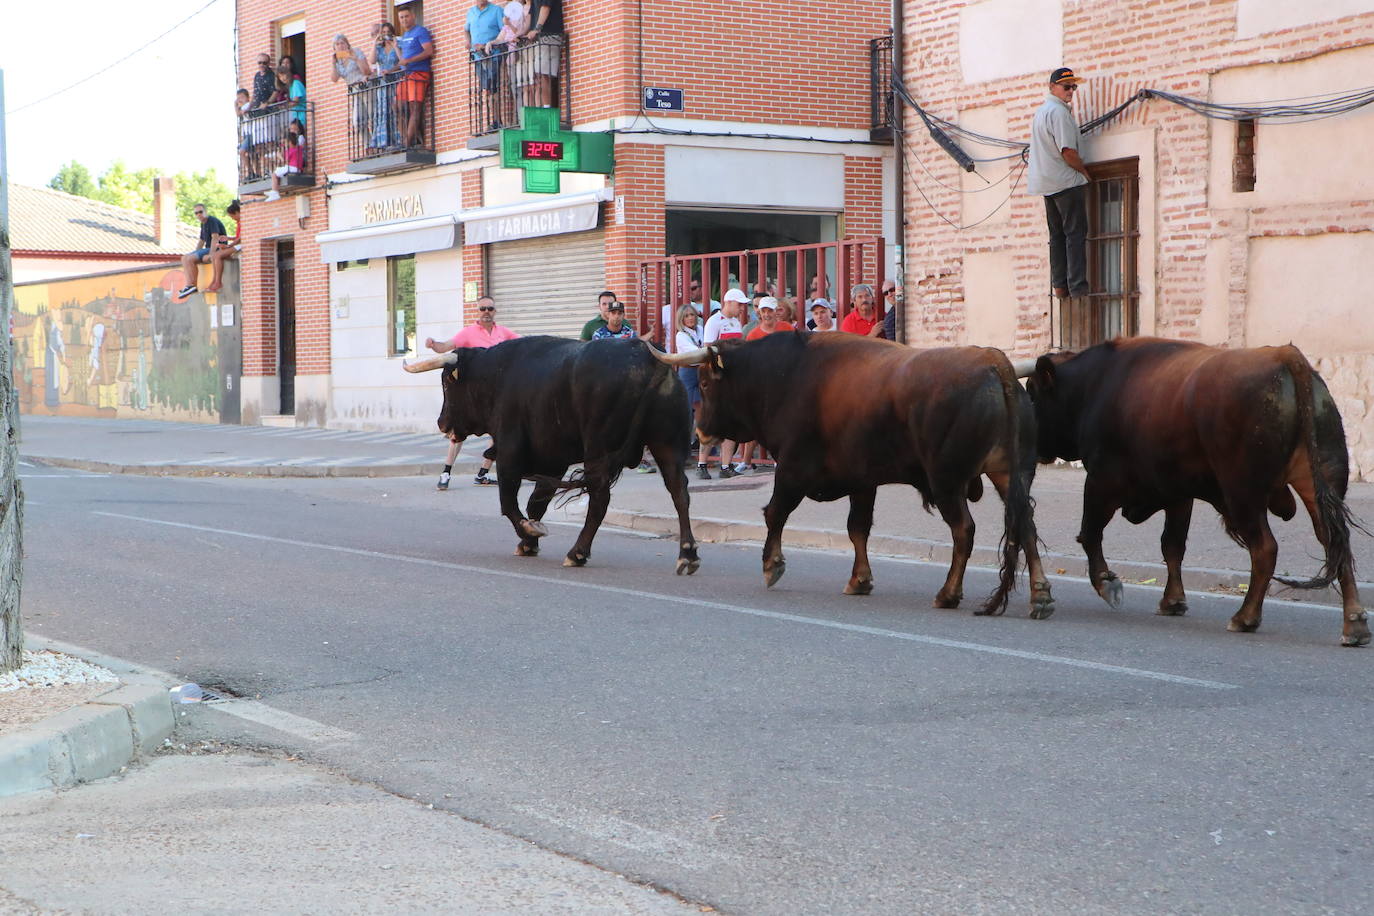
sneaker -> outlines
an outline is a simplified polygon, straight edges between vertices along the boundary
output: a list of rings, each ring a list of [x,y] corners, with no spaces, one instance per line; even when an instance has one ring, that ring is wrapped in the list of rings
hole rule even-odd
[[[177,298],[183,299],[198,292],[198,287],[193,284],[182,287],[177,294]]]
[[[637,473],[644,474],[651,474],[656,473],[656,469],[644,461],[642,461],[636,469]]]
[[[264,201],[275,201],[280,199],[280,194],[275,190],[269,190],[264,196]]]
[[[712,479],[706,464],[697,464],[697,479],[708,480]]]
[[[736,476],[736,472],[730,465],[726,464],[719,470],[719,478],[723,480]]]
[[[437,483],[436,489],[440,491],[446,491],[449,487],[451,476],[450,472],[442,472]]]
[[[497,485],[498,482],[496,478],[487,474],[478,474],[474,479],[474,485],[483,486]]]
[[[753,469],[752,465],[741,463],[735,465],[733,469],[737,476],[747,476],[753,474]]]

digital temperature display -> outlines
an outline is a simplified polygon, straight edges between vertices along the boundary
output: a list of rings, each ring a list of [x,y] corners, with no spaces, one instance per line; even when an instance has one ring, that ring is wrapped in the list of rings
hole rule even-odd
[[[563,143],[554,141],[527,141],[522,141],[522,158],[533,160],[563,160]]]

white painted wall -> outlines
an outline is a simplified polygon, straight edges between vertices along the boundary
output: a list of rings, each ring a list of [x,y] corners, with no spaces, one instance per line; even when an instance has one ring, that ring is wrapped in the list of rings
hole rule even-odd
[[[1235,124],[1223,121],[1211,121],[1209,204],[1212,208],[1255,207],[1323,202],[1340,202],[1374,198],[1374,173],[1368,141],[1374,134],[1374,105],[1346,114],[1305,123],[1261,122],[1256,126],[1256,184],[1253,192],[1233,192],[1232,165],[1235,152]],[[1305,60],[1230,69],[1213,75],[1210,96],[1211,101],[1243,104],[1359,89],[1370,85],[1374,66],[1374,44],[1325,54]]]
[[[695,205],[804,210],[844,210],[844,153],[830,154],[673,146],[665,146],[665,201],[667,205]]]
[[[959,18],[959,51],[961,74],[965,84],[1036,73],[1046,80],[1050,72],[1065,63],[1062,59],[1063,14],[1060,0],[987,0],[961,8]]]
[[[1008,198],[1012,190],[1008,174],[1013,166],[1020,166],[1018,158],[994,162],[979,163],[974,174],[960,170],[961,208],[961,225],[988,227],[1004,225],[1009,222],[1012,206]],[[1010,136],[1005,105],[993,105],[984,107],[966,109],[960,112],[958,122],[961,127],[990,137],[1003,138]],[[960,145],[968,155],[974,158],[992,158],[1005,155],[1010,151],[1002,147],[985,145],[961,138]],[[946,160],[941,153],[942,172]],[[1018,188],[1017,194],[1023,193],[1023,189]]]
[[[1257,346],[1293,343],[1311,356],[1330,357],[1349,354],[1367,354],[1374,349],[1374,322],[1370,321],[1369,295],[1366,276],[1374,258],[1374,231],[1281,237],[1250,238],[1249,290],[1245,346]]]
[[[1248,38],[1271,32],[1314,23],[1325,22],[1356,14],[1374,11],[1374,0],[1287,0],[1237,0],[1237,38]]]
[[[961,342],[966,345],[991,346],[1013,353],[1018,325],[1018,302],[1016,294],[1016,281],[1012,251],[994,252],[966,252],[963,259],[963,272],[966,322]]]

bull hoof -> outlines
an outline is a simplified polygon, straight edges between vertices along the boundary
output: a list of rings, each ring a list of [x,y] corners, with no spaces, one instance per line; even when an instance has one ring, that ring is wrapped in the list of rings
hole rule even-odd
[[[785,562],[779,559],[773,567],[764,569],[764,577],[765,585],[768,589],[775,585],[783,575],[785,571]]]
[[[530,519],[522,519],[517,526],[518,532],[522,535],[529,538],[540,538],[548,535],[548,530],[545,525],[538,521]]]
[[[1232,632],[1249,633],[1257,631],[1259,627],[1259,622],[1246,622],[1233,617],[1228,623],[1227,629]]]
[[[1123,595],[1123,589],[1121,581],[1114,573],[1109,572],[1104,574],[1097,586],[1098,595],[1113,609],[1119,609],[1122,603]]]
[[[565,567],[585,567],[589,556],[572,553],[569,553],[565,558],[562,564]]]
[[[1364,614],[1360,613],[1347,619],[1341,640],[1341,645],[1351,647],[1362,647],[1368,645],[1371,640],[1371,633]]]
[[[537,542],[526,543],[522,542],[517,545],[515,552],[515,556],[522,557],[534,557],[539,555],[539,547]]]
[[[1171,601],[1165,600],[1161,601],[1156,613],[1161,616],[1181,616],[1186,614],[1188,610],[1188,606],[1185,600],[1180,599]]]
[[[940,592],[935,597],[932,603],[932,607],[940,609],[953,609],[958,607],[962,599],[962,592],[957,592],[951,595]]]
[[[695,557],[680,557],[677,561],[675,571],[677,575],[692,575],[699,569],[700,565],[699,559]]]
[[[1032,601],[1031,609],[1029,615],[1030,619],[1039,620],[1046,619],[1053,615],[1055,608],[1055,604],[1052,598],[1047,596],[1043,598],[1037,598]]]
[[[855,580],[851,579],[847,584],[843,591],[844,595],[862,596],[871,594],[873,590],[873,580],[869,579]]]

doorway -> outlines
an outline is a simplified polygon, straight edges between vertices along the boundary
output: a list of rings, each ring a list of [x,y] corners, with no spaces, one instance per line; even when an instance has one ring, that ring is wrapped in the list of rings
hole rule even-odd
[[[277,241],[276,253],[277,295],[278,376],[280,391],[280,401],[279,414],[284,415],[294,415],[294,385],[296,370],[296,327],[294,293],[294,240]]]

